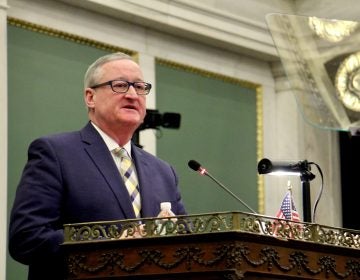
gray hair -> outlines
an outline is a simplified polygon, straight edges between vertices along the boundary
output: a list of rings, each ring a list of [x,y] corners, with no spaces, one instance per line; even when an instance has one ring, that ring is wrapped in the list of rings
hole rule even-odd
[[[89,66],[85,74],[84,79],[84,87],[85,89],[89,87],[93,86],[98,82],[99,78],[101,75],[101,67],[108,62],[117,60],[121,60],[125,59],[134,61],[132,57],[124,53],[118,52],[114,53],[112,53],[101,57],[99,58]]]

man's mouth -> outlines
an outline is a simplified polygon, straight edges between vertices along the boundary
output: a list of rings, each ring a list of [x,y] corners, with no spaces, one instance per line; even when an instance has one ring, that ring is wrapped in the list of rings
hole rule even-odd
[[[137,110],[137,107],[132,105],[127,105],[122,108],[132,110]]]

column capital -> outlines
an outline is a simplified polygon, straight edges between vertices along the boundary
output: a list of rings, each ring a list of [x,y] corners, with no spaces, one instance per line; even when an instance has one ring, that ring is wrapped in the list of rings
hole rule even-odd
[[[10,7],[7,5],[7,0],[0,0],[0,9],[6,10]]]

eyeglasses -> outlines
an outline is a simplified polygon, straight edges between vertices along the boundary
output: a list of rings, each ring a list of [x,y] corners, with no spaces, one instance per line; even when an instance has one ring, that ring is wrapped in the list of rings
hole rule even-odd
[[[152,86],[150,83],[142,82],[131,82],[119,80],[113,80],[111,81],[110,81],[95,85],[91,87],[89,87],[93,89],[98,88],[104,86],[110,85],[112,90],[116,93],[125,93],[128,91],[130,86],[132,86],[135,90],[137,95],[145,95],[149,94],[150,91]]]

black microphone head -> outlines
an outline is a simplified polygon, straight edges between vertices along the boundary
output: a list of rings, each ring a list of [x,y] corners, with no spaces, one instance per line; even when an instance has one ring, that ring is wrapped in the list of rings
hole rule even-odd
[[[270,172],[272,168],[272,164],[270,160],[266,158],[265,158],[261,160],[260,161],[258,164],[258,173],[261,174],[265,174]]]
[[[190,160],[188,163],[188,166],[195,171],[199,171],[199,170],[201,167],[200,163],[198,163],[198,162],[194,160]]]

